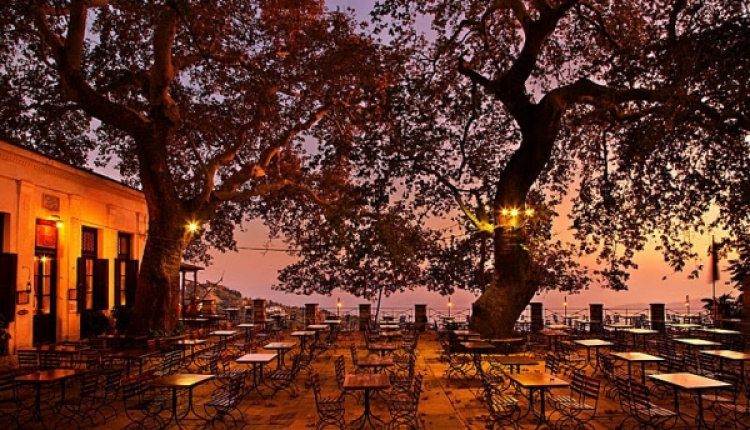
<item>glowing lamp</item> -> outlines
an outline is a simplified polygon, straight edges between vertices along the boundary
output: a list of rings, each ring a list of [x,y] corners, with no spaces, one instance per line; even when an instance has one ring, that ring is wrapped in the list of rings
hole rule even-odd
[[[337,298],[337,305],[336,303],[337,311],[337,317],[340,313],[340,311],[342,307],[342,303],[340,299],[341,298]]]
[[[61,219],[59,215],[53,215],[52,218],[55,222],[55,225],[57,229],[61,229],[64,227],[64,223]]]
[[[187,226],[187,230],[191,233],[195,233],[197,232],[199,228],[199,224],[196,222],[194,221],[190,221]]]
[[[528,217],[532,217],[534,214],[534,210],[529,208],[525,210],[525,215]]]
[[[510,215],[513,217],[517,217],[519,214],[519,210],[514,208],[510,210]]]

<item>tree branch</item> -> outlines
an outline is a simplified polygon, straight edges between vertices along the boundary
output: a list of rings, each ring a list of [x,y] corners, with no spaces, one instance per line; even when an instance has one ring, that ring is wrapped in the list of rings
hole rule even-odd
[[[154,59],[150,74],[149,101],[152,109],[156,110],[162,118],[168,119],[173,124],[177,124],[180,118],[178,110],[169,93],[169,87],[174,78],[174,69],[172,61],[172,51],[177,30],[179,19],[175,12],[170,8],[165,8],[156,26],[153,39]]]

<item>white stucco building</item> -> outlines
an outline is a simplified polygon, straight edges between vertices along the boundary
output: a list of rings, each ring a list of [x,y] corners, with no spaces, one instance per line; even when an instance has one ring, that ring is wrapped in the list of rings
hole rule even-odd
[[[142,193],[103,176],[56,161],[32,151],[0,141],[0,311],[10,323],[9,331],[12,336],[10,350],[31,345],[78,339],[81,334],[80,313],[88,309],[105,311],[134,300],[137,273],[146,238],[147,222],[146,202]]]

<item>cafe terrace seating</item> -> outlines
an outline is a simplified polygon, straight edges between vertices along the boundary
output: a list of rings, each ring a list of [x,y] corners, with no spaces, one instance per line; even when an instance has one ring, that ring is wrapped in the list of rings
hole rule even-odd
[[[388,429],[399,429],[405,427],[416,430],[419,428],[418,416],[417,415],[422,388],[423,376],[419,374],[414,377],[411,390],[390,395],[387,403],[389,412],[392,420],[388,423]]]
[[[316,429],[321,429],[329,426],[333,426],[340,429],[344,429],[346,425],[345,418],[345,410],[343,396],[323,397],[322,392],[319,373],[315,372],[309,377],[313,388],[316,409],[318,418],[316,422]]]
[[[551,393],[549,396],[549,402],[554,411],[559,414],[559,418],[554,422],[556,428],[583,428],[588,422],[594,418],[597,410],[600,392],[601,383],[598,379],[587,376],[581,371],[574,371],[571,382],[569,394],[559,394]]]
[[[247,376],[247,370],[236,370],[227,374],[229,379],[226,384],[217,388],[211,395],[209,400],[204,405],[204,409],[207,415],[211,418],[208,424],[212,424],[216,421],[223,421],[226,419],[231,419],[233,427],[237,427],[238,423],[233,414],[237,412],[240,421],[244,421],[244,415],[242,411],[239,407],[244,395],[244,387]]]

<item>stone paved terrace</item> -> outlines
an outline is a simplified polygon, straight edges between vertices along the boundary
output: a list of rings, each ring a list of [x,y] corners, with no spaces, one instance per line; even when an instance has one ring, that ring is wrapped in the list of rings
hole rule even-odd
[[[487,413],[481,402],[472,393],[481,387],[477,380],[456,377],[451,379],[444,377],[448,365],[440,359],[441,348],[434,332],[422,333],[419,345],[416,371],[425,376],[419,412],[422,429],[485,429]],[[304,369],[300,375],[299,394],[293,398],[285,392],[279,392],[272,398],[263,401],[254,392],[244,399],[241,406],[245,419],[236,427],[216,423],[215,428],[299,429],[314,428],[316,419],[315,403],[312,389],[307,386],[308,376]],[[324,394],[338,394],[334,378],[334,358],[340,355],[346,356],[347,370],[351,370],[351,361],[349,351],[350,340],[341,340],[335,352],[317,358],[313,366],[321,376]],[[615,429],[625,416],[617,401],[611,400],[602,395],[595,418],[591,423],[595,429]],[[85,422],[81,422],[81,428],[117,429],[126,427],[129,422],[120,409],[119,417],[94,427]],[[351,398],[346,399],[346,421],[351,421],[362,413],[364,407]],[[198,387],[195,392],[195,403],[200,406],[215,387],[211,382]],[[696,411],[695,403],[689,395],[681,394],[680,401],[683,411],[693,415]],[[530,414],[517,423],[520,429],[536,429],[537,419]],[[383,401],[377,397],[373,399],[374,413],[387,419],[388,414]],[[674,402],[670,391],[656,402],[671,409]],[[522,372],[537,373],[545,371],[542,364],[524,368]],[[697,428],[690,419],[688,423],[679,422],[675,428]],[[355,339],[360,357],[366,354],[359,339]],[[186,428],[203,428],[196,422],[187,422]],[[528,406],[526,399],[519,396],[524,412]],[[38,425],[29,425],[23,428],[43,428]],[[707,413],[708,420],[713,421],[713,414]],[[569,375],[560,375],[561,379],[569,379]],[[234,368],[243,368],[235,363]],[[287,336],[285,340],[296,340]]]

